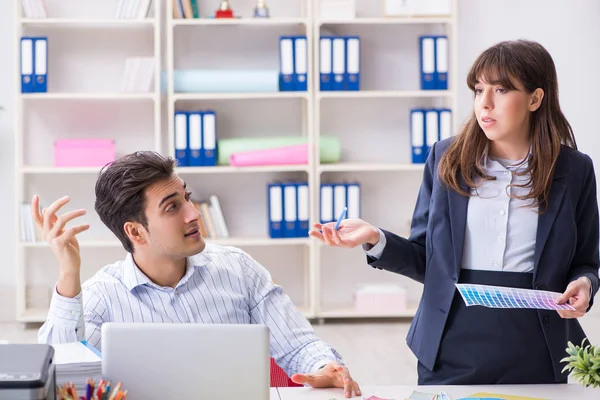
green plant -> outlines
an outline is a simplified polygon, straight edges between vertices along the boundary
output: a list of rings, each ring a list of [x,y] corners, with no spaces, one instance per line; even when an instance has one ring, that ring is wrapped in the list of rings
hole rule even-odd
[[[568,347],[566,351],[569,356],[562,359],[560,362],[564,362],[569,363],[564,367],[563,372],[568,370],[571,376],[586,387],[591,386],[594,388],[600,387],[600,346],[593,346],[590,344],[585,345],[587,338],[582,341],[581,346],[574,346],[572,342],[568,341]]]

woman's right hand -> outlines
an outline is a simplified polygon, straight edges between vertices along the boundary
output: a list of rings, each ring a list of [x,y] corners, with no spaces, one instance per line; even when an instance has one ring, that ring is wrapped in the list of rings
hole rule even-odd
[[[341,222],[337,230],[335,230],[336,223],[332,222],[324,224],[314,224],[314,228],[308,233],[312,236],[320,240],[330,246],[346,248],[351,248],[368,243],[374,246],[379,242],[379,230],[372,225],[360,219],[346,219]]]
[[[73,298],[81,291],[80,280],[80,270],[81,262],[79,244],[77,240],[76,235],[88,229],[89,225],[81,225],[66,229],[65,227],[68,222],[76,218],[85,214],[86,210],[76,210],[68,212],[57,217],[57,211],[69,202],[69,197],[67,196],[57,200],[40,213],[39,208],[39,197],[34,195],[32,201],[32,215],[34,223],[40,228],[44,240],[49,244],[59,263],[60,269],[60,274],[57,289],[62,296]]]

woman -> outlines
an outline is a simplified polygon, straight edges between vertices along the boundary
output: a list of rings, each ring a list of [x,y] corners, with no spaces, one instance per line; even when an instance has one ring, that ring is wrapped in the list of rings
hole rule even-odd
[[[599,286],[599,226],[595,176],[591,159],[577,150],[571,127],[559,107],[556,68],[550,54],[538,43],[520,40],[499,43],[483,52],[474,63],[467,77],[467,84],[474,94],[473,114],[457,136],[437,143],[428,157],[413,217],[410,237],[406,239],[357,219],[343,221],[336,232],[332,224],[316,224],[310,234],[332,246],[347,247],[364,246],[369,265],[407,276],[424,284],[423,294],[407,338],[408,345],[418,358],[418,384],[474,384],[565,383],[567,379],[560,364],[569,340],[579,344],[585,336],[576,319],[586,313]],[[562,311],[466,307],[455,287],[456,282],[514,287],[561,292],[559,303],[570,303],[576,311]]]

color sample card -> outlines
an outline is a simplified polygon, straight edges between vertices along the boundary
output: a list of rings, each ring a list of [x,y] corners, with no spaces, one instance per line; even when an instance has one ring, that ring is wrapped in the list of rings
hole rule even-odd
[[[479,305],[491,308],[524,308],[535,309],[558,310],[575,310],[570,304],[556,305],[554,300],[559,297],[561,293],[546,291],[483,285],[467,284],[455,284],[467,306]]]

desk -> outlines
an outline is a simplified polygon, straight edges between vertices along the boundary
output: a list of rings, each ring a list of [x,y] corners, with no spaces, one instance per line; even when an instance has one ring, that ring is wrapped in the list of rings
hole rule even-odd
[[[556,400],[600,400],[600,388],[586,388],[578,384],[558,384],[556,385],[503,385],[481,386],[368,386],[361,386],[362,395],[353,399],[365,399],[373,395],[388,399],[403,400],[409,397],[413,390],[430,393],[443,391],[453,399],[468,396],[478,392],[487,392],[499,394],[517,395]],[[327,400],[333,398],[340,400],[345,399],[342,389],[317,389],[301,387],[303,388],[278,388],[280,400]],[[271,400],[276,400],[276,397],[271,397]]]

